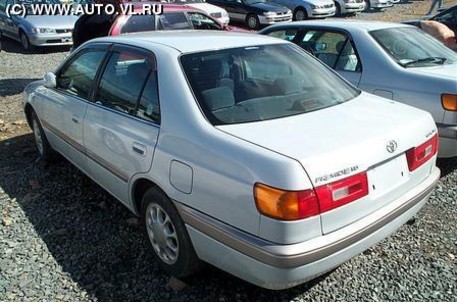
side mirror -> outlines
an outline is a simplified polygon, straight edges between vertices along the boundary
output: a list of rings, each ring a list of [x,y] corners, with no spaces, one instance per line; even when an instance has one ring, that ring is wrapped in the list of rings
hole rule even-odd
[[[44,77],[44,86],[48,88],[55,88],[56,86],[56,75],[52,72],[47,72]]]

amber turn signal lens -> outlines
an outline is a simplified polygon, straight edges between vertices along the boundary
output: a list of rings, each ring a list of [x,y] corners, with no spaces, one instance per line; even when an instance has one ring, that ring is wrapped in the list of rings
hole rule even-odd
[[[319,214],[318,202],[315,193],[313,189],[301,191],[286,191],[257,183],[254,188],[256,205],[259,212],[264,215],[273,218],[283,220],[296,220],[305,218]]]
[[[441,98],[442,105],[445,110],[452,111],[457,111],[457,95],[451,94],[443,94],[442,93]]]

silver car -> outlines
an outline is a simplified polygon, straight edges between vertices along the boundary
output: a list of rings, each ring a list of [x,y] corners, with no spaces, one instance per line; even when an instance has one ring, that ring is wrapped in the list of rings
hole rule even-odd
[[[75,23],[78,17],[73,15],[27,15],[23,17],[6,12],[13,4],[20,4],[25,6],[30,14],[30,5],[35,4],[45,4],[60,5],[59,0],[0,0],[0,37],[3,36],[11,38],[20,42],[23,48],[27,50],[35,46],[49,46],[72,45],[72,32]]]
[[[268,0],[268,2],[282,5],[290,9],[293,13],[293,20],[298,21],[307,19],[318,18],[324,18],[334,16],[336,12],[336,8],[333,0]]]
[[[167,272],[178,277],[187,276],[199,269],[204,261],[252,283],[269,289],[281,289],[295,286],[330,270],[385,238],[413,216],[423,206],[439,178],[440,172],[435,164],[437,151],[437,129],[429,113],[406,105],[364,93],[350,85],[323,64],[291,43],[258,35],[235,33],[185,31],[181,32],[158,32],[97,39],[88,42],[77,49],[52,73],[48,73],[43,81],[31,83],[25,90],[24,108],[27,119],[33,130],[40,157],[48,161],[58,151],[141,218],[154,257]]]
[[[311,52],[323,62],[332,68],[354,85],[367,92],[398,101],[426,110],[432,114],[438,127],[440,135],[440,157],[457,157],[457,54],[432,37],[412,26],[393,23],[372,21],[322,20],[323,21],[296,22],[290,25],[270,26],[259,33],[285,39],[296,43],[306,50]]]

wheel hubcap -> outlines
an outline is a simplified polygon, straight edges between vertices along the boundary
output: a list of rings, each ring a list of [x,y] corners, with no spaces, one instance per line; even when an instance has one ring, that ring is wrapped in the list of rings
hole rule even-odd
[[[257,22],[255,18],[254,17],[250,17],[248,20],[248,24],[250,28],[255,28],[257,26]]]
[[[42,154],[43,156],[43,142],[39,126],[36,120],[33,120],[33,131],[37,148],[41,156]]]
[[[159,205],[154,203],[149,205],[146,211],[146,223],[147,233],[154,250],[161,260],[168,264],[174,264],[177,260],[179,253],[179,243],[176,229],[169,216]]]
[[[300,11],[297,11],[296,16],[296,20],[303,20],[305,19],[305,15],[303,11],[302,10],[298,10]]]

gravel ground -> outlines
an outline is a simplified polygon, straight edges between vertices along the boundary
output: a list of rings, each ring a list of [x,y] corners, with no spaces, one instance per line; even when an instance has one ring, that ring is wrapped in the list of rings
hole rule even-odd
[[[438,162],[443,174],[437,188],[427,204],[419,213],[415,224],[404,226],[395,234],[321,278],[288,290],[270,291],[256,287],[210,266],[198,275],[185,280],[188,286],[179,291],[169,290],[169,277],[156,267],[146,247],[147,243],[140,234],[136,220],[130,212],[65,160],[45,167],[37,161],[32,135],[24,121],[20,106],[20,94],[27,83],[42,77],[45,71],[53,69],[69,52],[65,49],[53,49],[37,53],[21,53],[16,43],[4,39],[0,56],[0,301],[161,301],[165,300],[242,301],[262,300],[307,301],[457,301],[457,227],[455,222],[457,201],[457,158]],[[428,9],[430,2],[416,2],[397,5],[384,13],[362,13],[356,18],[387,19],[398,18],[404,11],[409,13],[407,19],[421,14]]]

